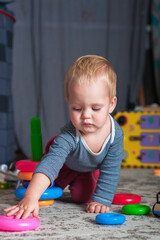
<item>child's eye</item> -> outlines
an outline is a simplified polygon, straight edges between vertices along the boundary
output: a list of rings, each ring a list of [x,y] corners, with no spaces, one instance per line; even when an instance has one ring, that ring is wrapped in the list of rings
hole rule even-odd
[[[102,109],[99,107],[93,107],[92,110],[95,111],[100,111]]]
[[[74,107],[73,110],[76,111],[81,111],[81,108],[78,108]]]

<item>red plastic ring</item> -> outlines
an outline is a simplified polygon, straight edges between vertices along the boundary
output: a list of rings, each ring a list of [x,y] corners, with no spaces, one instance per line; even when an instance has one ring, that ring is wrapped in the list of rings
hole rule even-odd
[[[121,205],[136,204],[140,203],[141,201],[141,197],[139,195],[127,193],[118,193],[120,194],[115,194],[115,195],[113,199],[112,204]]]
[[[34,172],[36,165],[40,162],[32,162],[34,161],[27,159],[29,160],[21,160],[16,162],[16,168],[22,172]]]

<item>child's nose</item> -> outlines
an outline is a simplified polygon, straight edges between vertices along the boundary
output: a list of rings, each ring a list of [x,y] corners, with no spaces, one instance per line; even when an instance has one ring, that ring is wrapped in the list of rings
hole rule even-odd
[[[90,111],[88,110],[83,110],[82,114],[82,118],[90,118]]]

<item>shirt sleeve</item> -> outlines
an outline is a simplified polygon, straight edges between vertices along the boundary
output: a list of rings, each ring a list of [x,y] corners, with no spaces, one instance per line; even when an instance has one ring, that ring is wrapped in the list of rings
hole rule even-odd
[[[92,197],[92,201],[98,202],[108,206],[109,207],[110,207],[117,187],[120,173],[120,169],[122,160],[123,146],[123,134],[122,132],[121,136],[117,137],[110,146],[108,153],[106,157],[103,161],[100,167],[100,173],[99,178],[97,182],[97,186],[94,193]]]
[[[73,138],[74,137],[69,134],[65,133],[66,134],[61,134],[54,139],[54,144],[50,146],[49,151],[42,159],[40,163],[36,166],[34,173],[42,173],[50,178],[51,184],[52,185],[59,172],[66,160],[66,158],[71,151],[75,148],[75,142]]]

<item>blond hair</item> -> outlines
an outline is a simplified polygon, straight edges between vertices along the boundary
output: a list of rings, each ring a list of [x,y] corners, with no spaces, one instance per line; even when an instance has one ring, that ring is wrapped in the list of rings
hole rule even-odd
[[[71,84],[76,82],[79,83],[86,81],[90,81],[89,82],[93,81],[102,80],[106,82],[109,88],[110,98],[113,98],[116,94],[116,85],[117,77],[115,72],[108,60],[100,56],[92,55],[87,55],[79,58],[72,64],[67,73],[65,79],[65,95],[67,102],[69,98],[69,90],[71,86]]]

